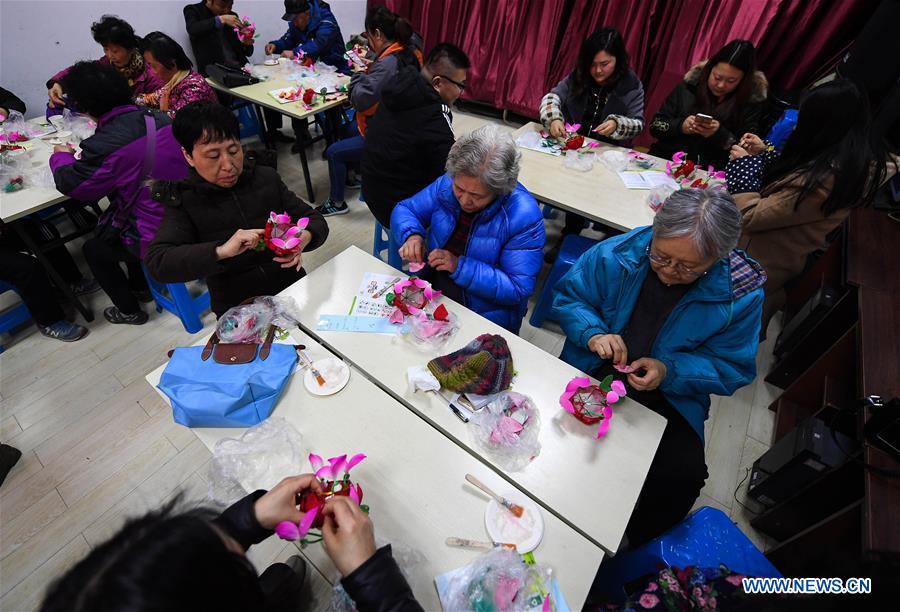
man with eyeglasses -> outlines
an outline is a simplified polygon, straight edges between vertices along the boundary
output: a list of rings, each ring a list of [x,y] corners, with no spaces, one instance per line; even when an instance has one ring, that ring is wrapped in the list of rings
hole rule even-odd
[[[651,466],[638,503],[626,529],[630,545],[637,546],[655,537],[680,521],[692,507],[708,475],[704,455],[704,422],[708,416],[711,394],[728,396],[754,379],[765,275],[760,265],[736,247],[741,231],[741,217],[731,195],[703,189],[684,189],[671,194],[657,214],[653,224],[604,241],[585,253],[555,287],[554,312],[567,337],[561,359],[601,380],[610,375],[627,383],[627,396],[668,419],[667,426]]]
[[[421,69],[412,54],[398,54],[399,65],[395,77],[385,85],[378,109],[368,122],[362,160],[363,192],[366,203],[378,221],[386,228],[390,227],[391,212],[397,203],[416,194],[442,176],[449,152],[455,140],[451,125],[452,121],[451,107],[465,89],[469,59],[461,49],[449,43],[439,43],[429,52]]]

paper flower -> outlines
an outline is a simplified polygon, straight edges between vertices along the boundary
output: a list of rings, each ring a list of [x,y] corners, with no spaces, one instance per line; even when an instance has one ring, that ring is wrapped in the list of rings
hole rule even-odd
[[[569,135],[573,135],[578,132],[581,126],[579,123],[573,124],[566,123],[565,126],[566,131]]]
[[[568,412],[584,423],[589,425],[599,423],[595,438],[602,438],[608,431],[612,415],[612,405],[618,402],[627,393],[624,384],[619,381],[612,380],[612,376],[608,376],[597,385],[592,384],[588,377],[576,377],[569,382],[560,398],[560,405]]]
[[[303,90],[302,99],[305,104],[313,104],[316,93],[313,89],[309,88]]]
[[[566,150],[576,150],[581,148],[584,144],[585,139],[584,136],[576,134],[577,135],[570,136],[566,141],[563,147]]]
[[[265,245],[272,251],[280,256],[294,254],[300,251],[301,233],[309,224],[309,217],[303,217],[294,224],[287,213],[278,214],[272,211],[266,224],[264,238]]]
[[[240,20],[240,26],[233,28],[240,42],[244,44],[251,44],[257,38],[255,24],[247,16],[243,16]]]
[[[24,142],[29,140],[28,136],[25,134],[16,130],[14,130],[7,133],[0,133],[0,142],[7,142],[11,143],[20,142]]]
[[[389,305],[393,306],[404,315],[416,315],[440,296],[441,292],[432,288],[431,284],[415,276],[395,283],[393,290],[386,295],[386,300]],[[395,313],[391,313],[394,318]]]
[[[282,521],[276,526],[275,531],[279,538],[290,541],[303,540],[310,530],[318,517],[319,509],[317,505],[304,514],[299,523],[294,523],[290,521]]]

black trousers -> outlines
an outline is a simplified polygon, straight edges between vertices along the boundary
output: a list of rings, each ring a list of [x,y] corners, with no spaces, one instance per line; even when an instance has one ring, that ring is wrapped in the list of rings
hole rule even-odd
[[[147,291],[148,286],[141,267],[140,259],[118,242],[113,244],[94,236],[83,244],[83,253],[94,277],[119,310],[124,314],[134,314],[141,310],[139,303],[131,291]],[[125,264],[128,272],[127,277],[121,266],[121,262]]]
[[[304,582],[286,563],[273,563],[259,576],[259,584],[265,596],[264,611],[269,612],[294,612],[304,609]]]
[[[0,245],[0,279],[13,285],[17,288],[23,301],[26,305],[36,323],[47,326],[63,319],[65,315],[56,298],[52,285],[39,261],[34,257]]]
[[[626,528],[629,544],[633,548],[657,537],[683,519],[692,508],[708,476],[703,441],[683,416],[668,402],[660,391],[640,392],[629,387],[627,396],[667,419],[667,424],[642,489],[638,502]],[[599,380],[611,373],[621,380],[624,376],[615,372],[608,361],[595,375]]]

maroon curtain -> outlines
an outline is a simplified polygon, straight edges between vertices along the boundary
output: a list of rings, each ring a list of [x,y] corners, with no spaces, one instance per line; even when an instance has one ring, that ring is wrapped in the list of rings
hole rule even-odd
[[[623,0],[387,0],[383,2],[392,10],[409,18],[425,41],[426,50],[442,40],[459,45],[473,61],[464,98],[481,101],[536,118],[541,97],[574,67],[581,42],[598,27],[611,26],[622,31],[635,73],[642,79],[646,95],[645,118],[647,123],[690,66],[707,57],[733,38],[749,39],[758,47],[758,63],[776,89],[803,88],[832,69],[879,4],[871,0]],[[646,132],[638,142],[648,144],[650,140]],[[369,6],[382,4],[382,0],[369,0]]]

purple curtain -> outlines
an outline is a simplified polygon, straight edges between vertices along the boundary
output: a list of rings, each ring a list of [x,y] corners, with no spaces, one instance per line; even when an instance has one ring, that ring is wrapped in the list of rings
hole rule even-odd
[[[442,40],[459,45],[469,55],[472,65],[464,98],[484,102],[536,118],[541,97],[574,67],[581,42],[598,27],[614,26],[623,34],[634,71],[641,78],[646,94],[645,117],[648,123],[667,95],[691,65],[707,57],[733,38],[749,38],[758,48],[758,64],[775,88],[788,89],[806,86],[832,69],[878,6],[877,1],[861,0],[634,0],[385,0],[389,9],[409,18],[425,41],[426,50]],[[648,144],[650,140],[646,132],[638,142]],[[381,4],[383,0],[369,0],[369,6]]]

